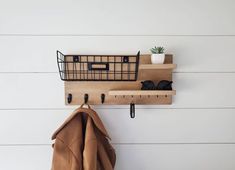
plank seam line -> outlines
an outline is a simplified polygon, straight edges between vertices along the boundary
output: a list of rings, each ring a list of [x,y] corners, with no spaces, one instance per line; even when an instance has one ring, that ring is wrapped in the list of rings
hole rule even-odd
[[[101,36],[106,37],[142,37],[158,36],[161,37],[165,36],[168,37],[231,37],[235,36],[235,34],[15,34],[11,33],[13,34],[0,34],[0,36],[23,36],[27,37],[31,36],[38,37],[74,37],[103,37]]]
[[[149,108],[150,107],[144,108],[146,107],[140,108],[137,105],[136,109],[139,110],[157,110],[218,110],[224,110],[229,109],[234,110],[235,108],[235,107],[207,107],[209,108],[203,107],[199,107],[195,108],[191,107],[185,108],[154,108],[155,107]],[[0,111],[5,111],[9,110],[10,111],[27,110],[58,110],[73,110],[77,108],[78,107],[74,107],[72,108],[0,108]],[[104,110],[109,109],[120,110],[129,109],[129,105],[128,107],[123,105],[125,107],[123,108],[111,107],[107,107],[103,108],[98,106],[98,108],[96,105],[96,108],[94,106],[93,108],[98,110]]]
[[[235,71],[174,71],[173,74],[193,74],[191,73],[196,74],[225,74],[229,73],[234,74],[235,72]],[[0,74],[58,74],[58,72],[29,72],[31,71],[27,72],[22,72],[18,71],[20,72],[0,72]]]
[[[202,143],[199,142],[195,143],[110,143],[113,145],[235,145],[235,142],[200,142]],[[10,146],[8,147],[21,146],[50,146],[53,144],[0,144],[0,147],[6,147]]]

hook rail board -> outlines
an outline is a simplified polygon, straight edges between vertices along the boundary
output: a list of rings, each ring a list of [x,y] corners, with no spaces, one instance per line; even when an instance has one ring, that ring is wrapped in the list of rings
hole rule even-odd
[[[65,81],[65,101],[66,105],[79,105],[84,103],[84,98],[85,94],[89,104],[94,105],[106,104],[109,105],[129,105],[130,103],[141,104],[146,104],[163,105],[172,103],[172,96],[176,94],[175,90],[170,91],[160,90],[141,90],[141,81],[147,80],[151,80],[157,83],[162,80],[172,81],[172,71],[176,68],[176,64],[173,64],[173,55],[169,54],[166,54],[165,63],[163,64],[151,64],[150,55],[140,55],[139,58],[138,77],[136,81]],[[68,101],[68,96],[71,98]]]

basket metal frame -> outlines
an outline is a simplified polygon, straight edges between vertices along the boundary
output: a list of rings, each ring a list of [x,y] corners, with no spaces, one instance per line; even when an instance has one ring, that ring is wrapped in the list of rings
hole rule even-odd
[[[57,51],[57,62],[60,76],[61,80],[66,81],[136,81],[138,77],[139,59],[140,55],[140,51],[135,55],[65,55],[59,51]]]

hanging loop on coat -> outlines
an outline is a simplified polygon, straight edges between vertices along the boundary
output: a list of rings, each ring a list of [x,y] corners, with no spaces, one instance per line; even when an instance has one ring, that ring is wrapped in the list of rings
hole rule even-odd
[[[83,103],[80,107],[80,108],[84,108],[84,107],[86,104],[88,108],[91,109],[90,105],[86,103],[87,104]]]

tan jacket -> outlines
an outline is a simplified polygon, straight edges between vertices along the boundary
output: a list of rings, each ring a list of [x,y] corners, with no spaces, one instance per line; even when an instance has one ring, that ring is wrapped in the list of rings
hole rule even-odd
[[[52,136],[52,140],[56,139],[54,145],[53,144],[54,149],[52,165],[52,170],[113,170],[115,165],[116,157],[115,152],[113,148],[110,144],[108,140],[110,138],[107,133],[104,126],[99,118],[97,114],[94,110],[87,108],[79,108],[72,113],[72,114],[63,124]]]

